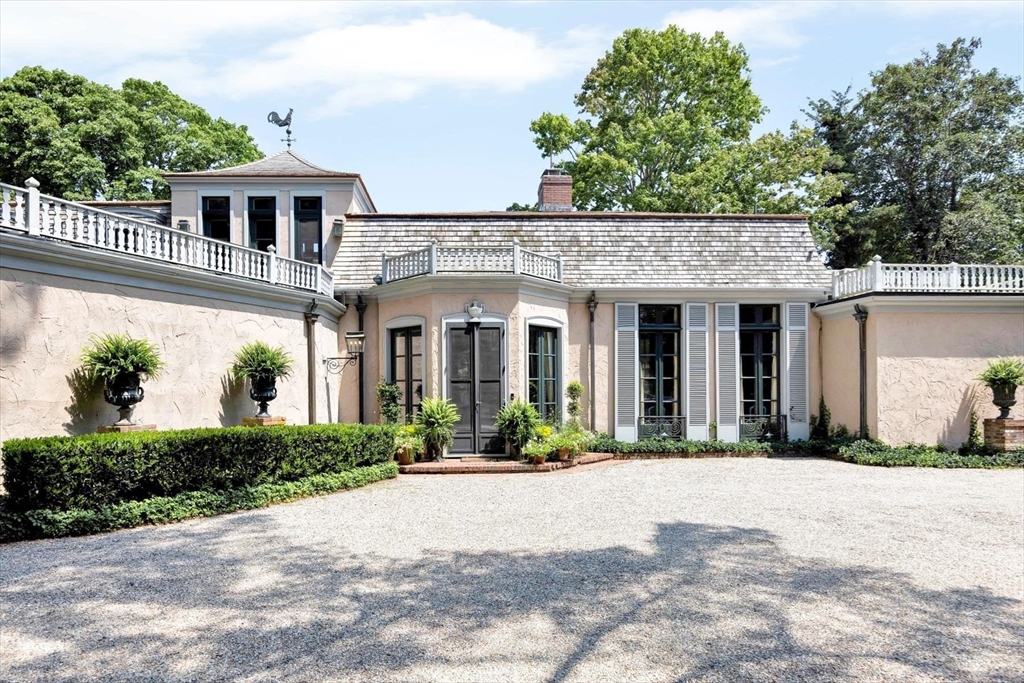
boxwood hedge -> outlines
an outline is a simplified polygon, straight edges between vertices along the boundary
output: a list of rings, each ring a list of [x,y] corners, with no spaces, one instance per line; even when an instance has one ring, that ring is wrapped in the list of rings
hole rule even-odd
[[[126,501],[136,501],[194,491],[218,491],[296,480],[315,475],[337,473],[390,460],[394,452],[394,428],[375,425],[331,424],[256,428],[237,427],[106,434],[9,440],[3,444],[4,485],[7,491],[9,509],[19,511],[42,509],[55,510],[94,509]]]

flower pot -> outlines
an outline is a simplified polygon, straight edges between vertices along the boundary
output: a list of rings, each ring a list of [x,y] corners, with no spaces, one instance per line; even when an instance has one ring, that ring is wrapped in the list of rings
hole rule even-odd
[[[566,461],[570,460],[570,448],[559,448],[557,451],[557,456],[559,461]]]
[[[534,455],[530,456],[530,460],[532,464],[538,465],[546,463],[546,454],[541,454],[539,455]]]
[[[411,449],[401,449],[398,454],[398,461],[400,465],[410,465],[414,463],[415,459],[415,452]]]
[[[993,399],[993,403],[1000,408],[1000,413],[997,419],[1009,419],[1010,408],[1016,404],[1015,394],[1018,386],[1011,384],[992,385]]]
[[[144,397],[144,389],[140,386],[140,373],[127,373],[105,383],[104,392],[104,398],[107,403],[118,406],[120,419],[114,426],[127,426],[132,424],[131,419],[134,404],[141,402]]]
[[[268,410],[268,403],[277,397],[276,382],[276,378],[272,377],[257,376],[255,377],[250,377],[250,398],[259,404],[259,411],[255,417],[270,417]]]

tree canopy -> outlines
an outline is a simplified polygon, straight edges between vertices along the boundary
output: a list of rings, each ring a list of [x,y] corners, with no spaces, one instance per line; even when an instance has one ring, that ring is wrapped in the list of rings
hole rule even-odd
[[[660,32],[635,28],[622,34],[587,76],[574,101],[583,116],[574,121],[564,114],[544,113],[530,124],[536,145],[545,157],[569,155],[558,164],[573,176],[574,206],[581,210],[625,210],[706,213],[812,213],[812,226],[846,209],[830,201],[843,190],[840,178],[821,173],[831,153],[809,130],[794,124],[788,132],[776,131],[751,141],[751,129],[767,111],[751,88],[747,55],[742,46],[731,44],[720,32],[709,38],[671,26]]]
[[[839,201],[854,203],[848,215],[825,226],[829,262],[834,268],[861,265],[875,253],[892,262],[924,262],[995,263],[1024,261],[1024,99],[1019,80],[999,74],[995,69],[983,73],[971,65],[981,41],[958,39],[949,46],[939,44],[934,56],[926,52],[905,65],[890,65],[872,75],[871,87],[851,98],[848,91],[811,103],[808,113],[815,125],[816,137],[831,149],[833,157],[825,171],[848,186]]]
[[[159,171],[197,171],[249,162],[263,157],[245,126],[234,125],[221,118],[214,119],[202,108],[172,93],[163,83],[128,78],[119,90],[61,71],[28,66],[0,82],[0,180],[19,184],[31,176],[40,182],[42,192],[71,199],[143,200],[169,198],[169,189],[159,176]]]

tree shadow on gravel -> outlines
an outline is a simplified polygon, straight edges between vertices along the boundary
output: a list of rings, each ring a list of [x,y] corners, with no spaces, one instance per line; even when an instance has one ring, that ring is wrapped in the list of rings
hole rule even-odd
[[[146,680],[540,680],[549,682],[636,679],[683,681],[887,679],[1013,680],[1022,669],[1022,603],[981,590],[928,590],[897,573],[809,560],[787,554],[774,536],[762,530],[678,523],[658,525],[651,552],[622,547],[542,553],[436,553],[410,560],[349,553],[331,542],[328,529],[307,545],[292,544],[267,515],[233,515],[189,528],[148,529],[99,537],[14,545],[0,548],[4,655],[0,678],[19,681]]]

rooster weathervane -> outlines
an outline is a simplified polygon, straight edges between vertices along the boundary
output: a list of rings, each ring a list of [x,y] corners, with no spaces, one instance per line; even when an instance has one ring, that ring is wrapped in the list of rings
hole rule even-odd
[[[292,132],[290,127],[291,123],[293,109],[289,108],[288,113],[283,119],[274,111],[270,112],[267,118],[267,121],[280,127],[286,127],[286,138],[281,140],[287,142],[288,150],[291,146],[291,142],[298,141],[290,136]]]

